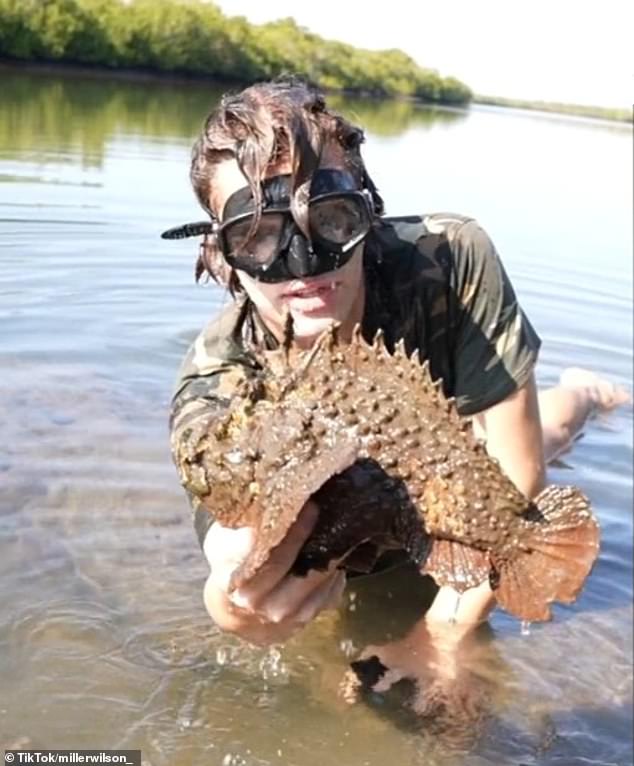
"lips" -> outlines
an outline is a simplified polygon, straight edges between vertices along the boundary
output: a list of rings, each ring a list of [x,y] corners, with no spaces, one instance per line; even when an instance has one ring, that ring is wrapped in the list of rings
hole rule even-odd
[[[288,306],[292,312],[308,317],[329,316],[335,311],[339,298],[338,290],[340,283],[334,280],[322,280],[312,282],[298,281],[291,284],[289,289],[285,291],[284,296]]]
[[[288,290],[284,292],[284,297],[289,299],[296,298],[312,298],[321,296],[325,296],[334,291],[338,285],[335,281],[331,280],[326,281],[303,283],[293,283]]]

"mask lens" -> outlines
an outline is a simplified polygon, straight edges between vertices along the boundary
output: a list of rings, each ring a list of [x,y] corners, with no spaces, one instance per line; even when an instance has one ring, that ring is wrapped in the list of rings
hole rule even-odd
[[[361,200],[355,196],[340,196],[317,200],[310,205],[310,226],[312,235],[331,243],[343,246],[366,234],[369,228],[369,218]]]
[[[249,239],[253,219],[251,216],[226,224],[223,229],[223,233],[228,257],[247,257],[257,264],[266,264],[270,262],[277,256],[284,223],[285,215],[280,213],[264,213],[261,217],[257,228]]]

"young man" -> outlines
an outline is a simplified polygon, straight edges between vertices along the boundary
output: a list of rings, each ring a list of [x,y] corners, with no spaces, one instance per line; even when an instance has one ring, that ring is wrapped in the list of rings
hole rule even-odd
[[[194,190],[211,221],[168,230],[166,237],[205,235],[197,266],[197,277],[206,272],[231,290],[236,302],[199,335],[185,359],[173,404],[171,441],[175,461],[194,506],[196,527],[211,568],[204,595],[206,607],[218,626],[255,642],[282,641],[324,609],[337,605],[345,584],[345,575],[335,568],[298,578],[287,575],[296,555],[314,525],[319,508],[309,500],[292,529],[254,579],[229,597],[228,578],[254,542],[250,528],[230,530],[213,523],[213,511],[197,495],[197,475],[191,468],[191,446],[222,411],[239,381],[258,367],[253,351],[273,348],[283,339],[286,314],[291,313],[297,345],[307,349],[335,320],[345,338],[359,322],[367,340],[382,328],[389,346],[403,338],[408,351],[418,348],[429,361],[433,378],[443,377],[445,393],[456,397],[460,413],[473,418],[474,429],[520,490],[531,497],[544,486],[545,461],[563,450],[595,406],[612,406],[621,393],[589,373],[567,371],[566,384],[538,395],[533,374],[539,347],[538,337],[522,311],[490,238],[473,220],[450,214],[392,219],[382,217],[383,204],[361,158],[362,131],[328,109],[319,91],[297,79],[287,79],[256,85],[224,100],[208,118],[193,152],[191,175]],[[485,619],[495,600],[487,582],[460,596],[450,588],[441,588],[424,619],[427,633],[450,623],[464,633]]]

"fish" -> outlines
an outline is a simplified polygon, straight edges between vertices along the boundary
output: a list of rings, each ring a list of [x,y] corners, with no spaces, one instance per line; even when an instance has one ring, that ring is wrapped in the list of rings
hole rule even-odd
[[[254,527],[254,547],[234,572],[229,585],[230,593],[255,576],[288,532],[306,502],[312,498],[320,508],[317,522],[290,571],[300,577],[312,569],[324,570],[333,563],[350,572],[369,572],[384,551],[400,550],[439,586],[451,585],[459,594],[488,580],[500,607],[523,621],[551,620],[551,603],[574,603],[599,555],[600,529],[587,497],[576,486],[548,486],[532,500],[523,495],[474,434],[470,419],[459,415],[454,398],[444,396],[441,380],[432,380],[429,364],[417,352],[407,355],[403,342],[388,350],[381,331],[368,343],[357,326],[350,339],[342,339],[336,325],[323,333],[310,351],[294,352],[289,342],[261,357],[259,371],[241,381],[226,409],[181,456],[181,474],[200,502],[224,527]]]

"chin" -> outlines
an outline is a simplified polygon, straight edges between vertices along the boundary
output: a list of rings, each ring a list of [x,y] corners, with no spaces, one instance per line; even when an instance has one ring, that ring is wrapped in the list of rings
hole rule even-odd
[[[330,328],[337,320],[334,316],[312,317],[308,317],[304,315],[297,315],[293,314],[293,324],[294,336],[296,340],[305,344],[312,344],[319,336]]]

